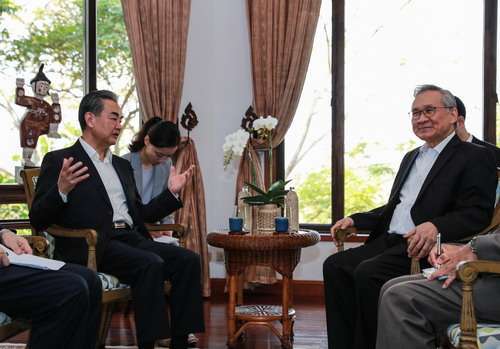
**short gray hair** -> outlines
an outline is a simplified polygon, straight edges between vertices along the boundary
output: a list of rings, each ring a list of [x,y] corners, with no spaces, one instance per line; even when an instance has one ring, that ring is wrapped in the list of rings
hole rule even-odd
[[[428,84],[423,84],[425,85],[420,85],[415,88],[413,96],[415,97],[420,94],[427,91],[436,91],[440,93],[441,95],[441,101],[445,107],[457,107],[455,96],[448,90],[442,88],[436,85]]]

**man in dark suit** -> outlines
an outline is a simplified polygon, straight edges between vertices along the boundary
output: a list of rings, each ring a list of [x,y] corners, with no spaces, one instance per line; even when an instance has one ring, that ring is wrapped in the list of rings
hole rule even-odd
[[[82,136],[72,147],[48,153],[43,160],[30,215],[32,225],[40,230],[54,223],[69,228],[94,228],[98,233],[97,252],[97,270],[117,276],[120,281],[131,285],[137,332],[137,340],[140,348],[153,348],[155,340],[171,336],[171,348],[187,348],[187,333],[204,331],[200,278],[200,261],[198,255],[184,248],[152,241],[143,222],[156,222],[180,207],[182,203],[175,197],[191,175],[192,168],[183,173],[170,176],[168,188],[146,205],[142,204],[137,192],[132,169],[128,161],[111,154],[109,147],[114,144],[121,131],[122,114],[115,93],[103,90],[90,92],[82,99],[79,109],[79,120],[82,130]],[[87,247],[83,239],[56,238],[55,254],[62,260],[85,264]],[[172,284],[170,299],[171,325],[169,329],[164,296],[164,280],[170,280]]]
[[[455,96],[457,107],[458,116],[457,121],[456,128],[455,132],[460,139],[465,142],[470,142],[481,145],[492,151],[495,157],[496,163],[497,168],[500,168],[500,149],[491,143],[480,140],[468,132],[465,126],[466,110],[465,105],[459,97]]]
[[[483,147],[460,140],[455,134],[455,125],[458,117],[455,98],[450,92],[433,85],[424,85],[416,89],[410,115],[414,133],[426,143],[405,155],[395,179],[387,204],[368,212],[358,213],[337,221],[331,228],[332,233],[351,226],[371,232],[366,244],[328,257],[323,265],[329,348],[341,349],[362,348],[374,348],[377,328],[377,307],[380,288],[387,280],[410,273],[411,257],[424,258],[436,242],[437,233],[441,234],[443,242],[455,241],[474,234],[487,226],[491,219],[495,197],[496,179],[495,163],[492,154]]]
[[[96,274],[87,268],[78,265],[66,264],[59,270],[43,270],[10,264],[9,257],[0,248],[0,311],[4,312],[11,316],[31,320],[31,331],[28,346],[32,349],[90,349],[95,348],[100,315],[102,288],[100,281]],[[0,243],[17,254],[31,254],[32,250],[25,239],[6,229],[1,229],[0,234]]]

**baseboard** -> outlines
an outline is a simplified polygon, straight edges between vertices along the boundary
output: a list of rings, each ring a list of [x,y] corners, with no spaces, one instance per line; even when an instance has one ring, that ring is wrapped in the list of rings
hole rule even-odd
[[[293,294],[295,301],[307,302],[311,301],[311,302],[324,304],[324,300],[323,281],[307,280],[293,280],[292,284],[293,290]],[[245,294],[264,296],[277,296],[281,295],[282,283],[280,279],[275,284],[267,285],[259,285],[255,288],[251,290],[245,290]],[[211,297],[226,297],[225,292],[226,278],[211,278]]]

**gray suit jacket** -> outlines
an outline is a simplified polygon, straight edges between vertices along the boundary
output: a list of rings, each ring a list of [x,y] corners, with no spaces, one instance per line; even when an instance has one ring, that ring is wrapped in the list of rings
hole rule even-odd
[[[168,185],[168,181],[170,173],[170,168],[172,164],[171,160],[169,158],[166,162],[153,166],[153,183],[152,198],[156,197],[166,189]],[[143,173],[142,169],[142,165],[139,152],[132,152],[124,155],[122,157],[130,162],[132,169],[133,169],[137,190],[142,198],[143,194],[142,177]],[[170,215],[163,218],[160,222],[167,224],[174,223],[173,215]]]

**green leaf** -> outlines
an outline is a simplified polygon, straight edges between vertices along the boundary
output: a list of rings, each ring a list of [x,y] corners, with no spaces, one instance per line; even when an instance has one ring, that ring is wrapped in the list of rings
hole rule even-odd
[[[265,195],[266,193],[266,192],[262,190],[262,189],[257,186],[247,182],[245,182],[245,185],[249,186],[252,189],[256,192],[260,194]]]

